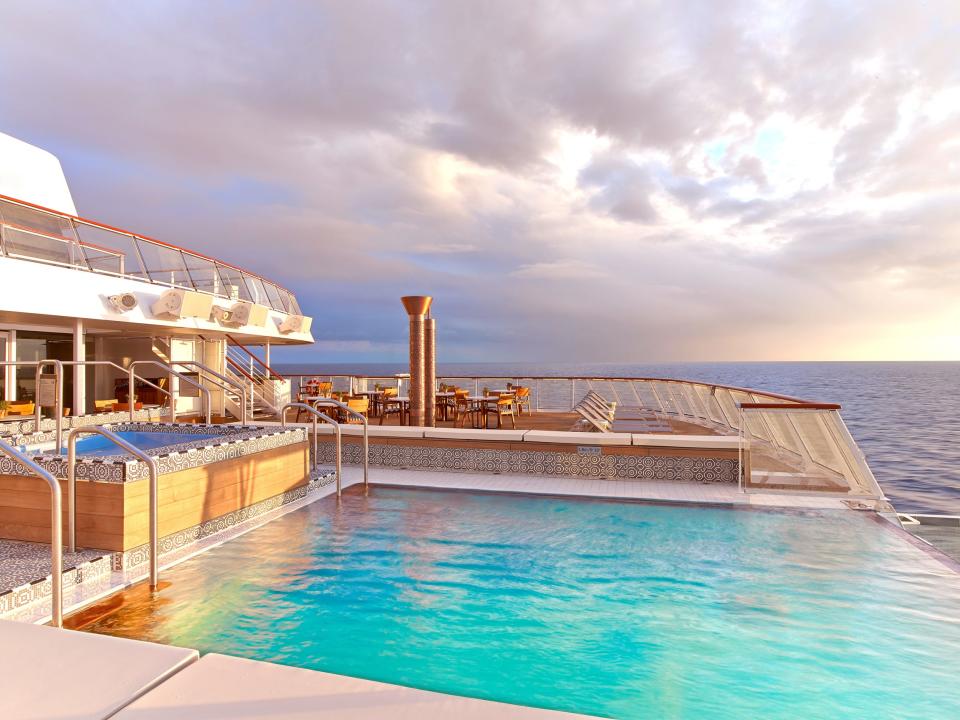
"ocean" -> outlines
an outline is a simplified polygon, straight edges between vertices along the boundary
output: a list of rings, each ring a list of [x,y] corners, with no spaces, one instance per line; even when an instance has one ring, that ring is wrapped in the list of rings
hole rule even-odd
[[[450,376],[465,375],[521,377],[526,376],[661,377],[695,380],[746,387],[800,397],[808,400],[840,403],[843,417],[890,501],[902,512],[960,514],[960,362],[751,362],[747,363],[590,364],[504,363],[438,364],[438,375]],[[277,364],[278,372],[291,374],[336,374],[387,375],[407,371],[403,363],[355,363],[347,364]]]

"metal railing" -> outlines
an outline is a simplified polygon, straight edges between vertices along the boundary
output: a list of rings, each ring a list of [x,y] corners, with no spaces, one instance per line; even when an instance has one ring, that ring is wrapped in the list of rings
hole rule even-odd
[[[156,460],[115,433],[103,427],[89,426],[72,429],[68,434],[67,476],[68,498],[68,548],[71,553],[76,551],[76,442],[79,435],[86,434],[94,434],[104,437],[131,455],[147,464],[149,473],[149,573],[151,590],[158,587],[158,480],[159,474]]]
[[[171,365],[155,360],[135,360],[128,365],[129,385],[128,406],[129,404],[130,422],[134,421],[135,404],[134,397],[134,383],[135,375],[134,368],[139,365],[151,365],[165,370],[170,376],[170,390],[166,391],[170,399],[170,423],[176,423],[176,406],[177,394],[173,392],[173,377],[198,389],[204,396],[205,400],[203,404],[206,424],[210,424],[212,419],[211,410],[211,392],[200,383],[185,375],[176,371]]]
[[[63,266],[78,270],[132,278],[170,287],[181,287],[231,300],[243,300],[259,304],[287,314],[302,315],[294,294],[279,285],[256,274],[220,260],[135,233],[47,208],[22,200],[0,195],[0,255]]]
[[[47,483],[50,489],[51,500],[51,587],[52,623],[57,627],[63,627],[62,586],[63,558],[62,515],[62,493],[58,480],[49,472],[27,457],[21,452],[0,439],[0,451]]]
[[[318,466],[318,443],[317,420],[321,419],[334,426],[335,434],[335,457],[336,491],[337,497],[341,497],[342,485],[342,463],[341,459],[342,441],[340,424],[328,416],[320,412],[315,408],[305,403],[294,402],[285,404],[280,412],[281,427],[287,427],[286,414],[288,409],[293,408],[304,409],[313,415],[313,468],[315,472]]]
[[[247,405],[247,398],[248,396],[246,388],[243,384],[231,378],[216,371],[204,364],[196,361],[174,361],[170,365],[198,368],[201,380],[205,374],[208,381],[224,390],[229,392],[238,391],[241,399],[241,416],[240,423],[246,425],[248,420]]]
[[[267,381],[253,376],[241,365],[227,354],[225,370],[234,375],[237,382],[244,382],[249,390],[249,412],[252,417],[255,413],[257,401],[261,406],[269,410],[274,414],[280,414],[275,402],[275,396]]]
[[[364,489],[365,493],[369,493],[369,425],[367,417],[360,413],[352,409],[346,404],[331,398],[321,397],[309,397],[305,400],[315,406],[337,407],[349,415],[360,419],[363,426],[363,475]]]
[[[36,376],[35,380],[37,384],[34,403],[34,433],[41,433],[42,407],[40,401],[40,392],[39,381],[43,367],[49,365],[54,368],[55,384],[55,402],[54,406],[56,439],[58,451],[62,444],[63,404],[63,376],[62,369],[64,361],[49,359],[35,361],[0,361],[0,366],[16,366],[36,367]]]
[[[840,417],[839,406],[822,407],[819,428],[805,420],[792,419],[787,425],[804,426],[797,432],[783,425],[783,419],[753,416],[760,408],[748,409],[745,417],[742,408],[755,404],[774,404],[786,411],[801,410],[801,406],[822,405],[787,395],[715,383],[658,377],[457,376],[445,375],[437,378],[438,383],[464,387],[479,395],[483,389],[504,390],[508,385],[530,387],[531,411],[573,413],[582,402],[591,414],[615,404],[614,430],[644,433],[645,416],[667,424],[673,432],[698,432],[695,426],[725,435],[742,435],[751,446],[750,456],[756,461],[765,456],[786,466],[785,471],[797,475],[818,466],[817,473],[846,481],[851,495],[884,498],[862,453]],[[307,378],[333,382],[334,391],[366,391],[375,383],[396,388],[399,379],[394,376],[378,376],[319,373],[295,375],[287,373],[299,393]]]

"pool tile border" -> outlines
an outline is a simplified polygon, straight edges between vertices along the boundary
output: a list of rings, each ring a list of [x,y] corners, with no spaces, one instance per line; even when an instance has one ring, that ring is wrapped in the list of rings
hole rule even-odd
[[[159,539],[159,558],[162,565],[176,559],[177,554],[191,551],[191,546],[219,533],[227,532],[249,521],[305,498],[335,482],[334,473],[324,471],[312,477],[308,483],[252,505],[185,529]],[[149,546],[145,544],[124,552],[105,552],[103,556],[65,570],[63,576],[65,589],[85,583],[99,582],[117,572],[136,571],[143,568],[149,560]],[[49,601],[52,591],[52,582],[49,575],[44,578],[36,580],[0,594],[0,618],[43,601]]]
[[[144,423],[127,421],[113,424],[101,423],[117,431],[149,431],[184,435],[220,435],[220,440],[202,439],[174,444],[145,451],[155,458],[161,475],[307,441],[307,430],[295,427],[285,428],[265,426],[179,423]],[[111,455],[77,459],[76,478],[83,480],[120,483],[148,478],[149,470],[145,463],[124,455]],[[67,466],[66,457],[50,453],[37,453],[29,456],[56,477],[65,479]],[[0,458],[0,475],[30,475],[21,465],[11,458],[4,456]]]
[[[533,450],[507,450],[465,447],[461,448],[388,444],[374,442],[369,445],[369,461],[371,466],[522,475],[579,477],[593,479],[631,479],[704,483],[737,484],[739,471],[737,459],[660,455],[621,455],[587,454]],[[362,447],[354,443],[344,443],[342,447],[342,462],[352,464],[362,464]],[[318,443],[318,461],[327,464],[334,463],[334,444],[332,440]]]

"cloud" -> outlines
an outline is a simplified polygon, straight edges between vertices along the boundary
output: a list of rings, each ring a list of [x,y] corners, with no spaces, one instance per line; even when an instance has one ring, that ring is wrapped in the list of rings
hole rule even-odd
[[[5,39],[0,48],[0,129],[60,155],[81,213],[251,266],[295,290],[324,342],[305,354],[402,357],[404,318],[398,297],[411,292],[432,293],[441,323],[441,356],[451,359],[616,360],[865,357],[881,348],[891,356],[959,356],[957,274],[960,263],[960,75],[955,56],[960,7],[954,0],[909,5],[856,0],[786,4],[741,0],[728,3],[616,2],[290,2],[283,6],[252,0],[142,4],[91,0],[80,5],[41,0],[13,0],[4,5]],[[617,311],[615,321],[597,312],[597,299]]]
[[[552,261],[534,263],[522,266],[510,273],[512,277],[529,279],[546,280],[561,280],[601,278],[605,276],[604,272],[594,265],[574,260],[561,259]]]

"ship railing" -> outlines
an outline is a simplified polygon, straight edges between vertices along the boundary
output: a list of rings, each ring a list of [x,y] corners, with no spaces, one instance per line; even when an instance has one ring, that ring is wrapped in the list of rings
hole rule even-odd
[[[279,285],[256,274],[220,260],[142,235],[43,207],[18,199],[0,195],[0,255],[121,277],[128,277],[164,286],[190,289],[233,301],[240,300],[259,304],[287,314],[298,315],[302,313],[293,293]]]
[[[801,491],[833,491],[845,493],[852,498],[883,499],[883,494],[861,450],[852,437],[839,412],[841,405],[828,403],[753,402],[739,402],[741,463],[745,463],[741,479],[741,488],[746,491],[761,489]],[[744,450],[749,447],[752,451],[747,455]]]
[[[619,417],[648,415],[667,424],[673,433],[697,433],[702,428],[724,435],[741,437],[754,460],[753,470],[770,484],[778,467],[784,473],[783,486],[804,478],[822,478],[824,488],[832,482],[851,496],[883,499],[883,494],[861,452],[841,418],[839,406],[815,403],[796,397],[741,387],[681,379],[648,377],[538,376],[506,376],[444,375],[437,378],[438,384],[453,385],[481,394],[485,390],[503,390],[518,386],[531,388],[530,406],[534,412],[571,413],[594,394],[602,401],[601,407],[615,404]],[[373,390],[376,386],[400,388],[407,382],[404,377],[329,373],[287,374],[297,392],[312,380],[331,382],[335,391],[358,392]],[[754,485],[749,474],[746,485]],[[616,430],[616,416],[612,428]]]

